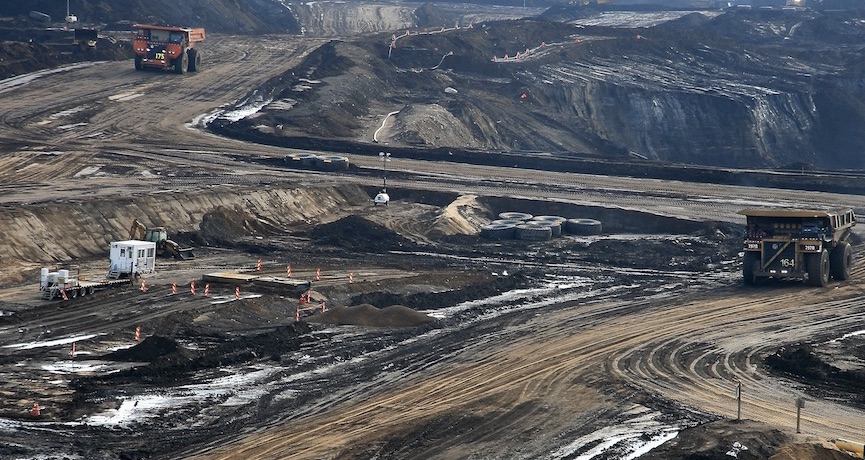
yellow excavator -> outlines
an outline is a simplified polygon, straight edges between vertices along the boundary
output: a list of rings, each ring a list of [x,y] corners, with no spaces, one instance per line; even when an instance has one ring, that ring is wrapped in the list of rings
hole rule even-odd
[[[178,260],[183,260],[195,257],[192,248],[182,248],[175,242],[167,238],[167,232],[164,227],[145,227],[138,219],[134,219],[130,229],[129,238],[144,241],[156,242],[157,255],[168,257],[172,257]]]

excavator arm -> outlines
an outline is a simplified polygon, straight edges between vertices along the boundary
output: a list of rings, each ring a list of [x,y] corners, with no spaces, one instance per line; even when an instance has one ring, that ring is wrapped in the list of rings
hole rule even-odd
[[[136,219],[134,219],[130,228],[129,239],[134,240],[145,240],[146,236],[146,228],[141,222]]]

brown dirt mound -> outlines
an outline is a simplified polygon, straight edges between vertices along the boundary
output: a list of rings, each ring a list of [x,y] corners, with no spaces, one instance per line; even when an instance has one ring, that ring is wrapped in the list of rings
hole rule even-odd
[[[394,305],[381,309],[369,304],[363,304],[353,307],[339,307],[311,317],[307,321],[313,323],[368,326],[375,327],[415,327],[435,321],[434,318],[401,305]]]
[[[222,243],[232,243],[243,237],[249,237],[273,235],[280,232],[273,225],[263,221],[242,209],[236,208],[232,209],[224,206],[220,206],[202,216],[198,238],[203,244]]]

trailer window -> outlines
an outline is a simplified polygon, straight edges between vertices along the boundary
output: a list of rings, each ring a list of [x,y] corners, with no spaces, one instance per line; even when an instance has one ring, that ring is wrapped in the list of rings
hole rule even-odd
[[[125,248],[120,248],[120,257],[125,257]]]
[[[170,34],[170,42],[173,43],[181,43],[183,38],[182,34],[178,32],[174,32]]]
[[[147,251],[147,257],[154,257],[154,249],[152,248],[148,248]]]

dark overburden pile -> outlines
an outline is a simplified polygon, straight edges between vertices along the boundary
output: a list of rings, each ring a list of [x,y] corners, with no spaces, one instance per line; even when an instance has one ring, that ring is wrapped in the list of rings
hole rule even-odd
[[[865,372],[858,370],[844,370],[825,362],[819,358],[810,345],[806,343],[782,348],[766,358],[766,363],[773,371],[790,376],[809,385],[818,389],[817,391],[826,392],[833,394],[843,394],[846,399],[855,404],[865,404]],[[865,354],[865,348],[858,350],[860,360]]]
[[[312,229],[309,236],[317,244],[324,244],[339,247],[350,251],[379,253],[394,250],[404,250],[416,247],[416,244],[385,227],[355,215],[351,215],[336,221],[318,226]]]

